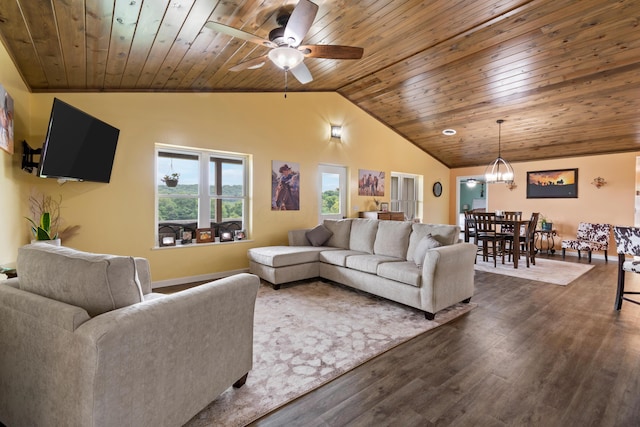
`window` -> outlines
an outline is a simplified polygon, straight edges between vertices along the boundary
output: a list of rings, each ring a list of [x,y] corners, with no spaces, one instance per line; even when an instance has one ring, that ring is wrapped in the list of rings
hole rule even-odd
[[[233,233],[237,230],[244,230],[246,235],[248,197],[247,184],[248,155],[223,153],[206,150],[187,149],[158,146],[156,153],[156,172],[157,216],[156,227],[158,240],[165,235],[173,235],[178,243],[190,243],[187,232],[191,232],[191,238],[196,239],[196,228],[212,228],[213,236],[220,238],[220,232],[229,231]],[[169,182],[171,178],[177,178],[177,183]]]
[[[347,169],[342,166],[319,165],[320,193],[320,198],[319,202],[320,208],[319,217],[320,223],[325,219],[340,219],[347,216],[347,205],[346,201],[347,193],[346,187],[347,179]]]
[[[422,176],[405,174],[391,172],[391,192],[390,199],[392,211],[397,211],[405,213],[405,219],[410,220],[416,218],[419,212],[420,195],[422,194],[421,187]]]

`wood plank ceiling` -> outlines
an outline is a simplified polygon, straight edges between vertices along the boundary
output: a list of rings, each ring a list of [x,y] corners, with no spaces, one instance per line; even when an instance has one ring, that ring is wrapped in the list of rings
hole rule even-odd
[[[334,44],[364,47],[365,54],[361,60],[304,59],[315,80],[305,85],[289,78],[289,91],[336,91],[446,165],[452,168],[487,164],[497,156],[498,119],[506,119],[502,127],[502,156],[513,162],[639,150],[640,146],[640,0],[362,0],[315,0],[320,10],[303,44]],[[209,19],[267,38],[281,10],[291,10],[297,1],[275,0],[0,0],[0,37],[32,92],[97,91],[283,91],[285,74],[270,63],[257,70],[230,72],[229,68],[242,61],[264,55],[269,49],[204,28]],[[455,136],[443,136],[445,127],[457,130]]]

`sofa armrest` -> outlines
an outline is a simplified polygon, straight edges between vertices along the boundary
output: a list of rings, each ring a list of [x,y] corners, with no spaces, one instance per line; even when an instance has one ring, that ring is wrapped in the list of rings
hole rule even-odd
[[[477,252],[477,245],[470,243],[459,243],[440,247],[427,251],[422,267],[422,300],[423,306],[428,308],[427,311],[434,313],[449,306],[472,297],[474,292],[474,262]]]
[[[305,234],[312,229],[307,228],[306,229],[302,229],[290,230],[288,233],[289,246],[312,246]]]

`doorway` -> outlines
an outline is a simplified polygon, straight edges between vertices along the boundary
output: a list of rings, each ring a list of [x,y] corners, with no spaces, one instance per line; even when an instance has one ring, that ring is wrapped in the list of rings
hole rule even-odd
[[[343,166],[326,165],[320,164],[318,169],[319,171],[318,175],[320,191],[319,210],[319,222],[322,223],[324,219],[341,219],[347,217],[347,196],[348,192],[347,185],[347,168]]]
[[[464,212],[468,210],[481,209],[486,209],[488,200],[488,187],[485,182],[483,175],[473,175],[469,176],[460,176],[456,178],[456,211],[459,224],[462,230],[464,227]]]

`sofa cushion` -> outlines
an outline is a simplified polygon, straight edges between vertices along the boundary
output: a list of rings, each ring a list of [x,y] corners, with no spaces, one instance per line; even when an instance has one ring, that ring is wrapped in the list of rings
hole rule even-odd
[[[417,246],[421,239],[428,234],[430,234],[437,240],[444,245],[450,245],[458,242],[460,238],[460,227],[458,226],[443,224],[432,224],[414,223],[412,226],[412,232],[410,236],[409,245],[406,258],[409,261],[414,261],[414,253]]]
[[[270,246],[266,247],[252,248],[248,250],[248,255],[249,259],[257,263],[273,267],[280,267],[306,263],[319,261],[319,253],[324,250],[332,251],[332,248],[323,247],[301,246]]]
[[[345,267],[347,258],[351,256],[358,255],[364,255],[365,253],[358,251],[346,250],[342,250],[338,249],[336,250],[324,251],[320,253],[319,257],[320,261],[329,264]]]
[[[374,244],[378,227],[380,221],[371,219],[353,219],[351,226],[351,231],[349,243],[349,249],[373,254],[374,250]]]
[[[386,256],[365,254],[367,255],[353,255],[346,258],[346,267],[356,270],[377,275],[378,266],[383,263],[404,261],[404,259]]]
[[[374,246],[374,253],[378,255],[390,256],[397,258],[406,259],[406,257],[409,241],[409,237],[412,229],[411,227],[412,223],[403,221],[380,221],[378,225]]]
[[[378,267],[377,275],[382,277],[416,287],[420,287],[422,282],[421,271],[412,261],[405,261],[403,262],[393,262],[381,263]]]
[[[428,234],[422,238],[418,244],[414,253],[414,261],[417,267],[421,268],[425,257],[428,250],[436,248],[442,246],[442,243],[435,239],[431,234]]]
[[[311,245],[316,247],[321,246],[330,238],[333,234],[327,227],[320,223],[319,225],[312,229],[306,232],[306,236]]]
[[[353,221],[349,219],[341,220],[335,220],[325,219],[322,224],[329,229],[333,234],[326,243],[326,246],[340,248],[345,249],[349,249],[349,239],[351,227],[351,221]]]
[[[17,268],[20,273],[20,289],[83,308],[93,317],[106,312],[143,301],[143,296],[137,275],[136,264],[133,257],[87,253],[64,247],[55,246],[44,243],[37,243],[21,247],[18,252]]]

